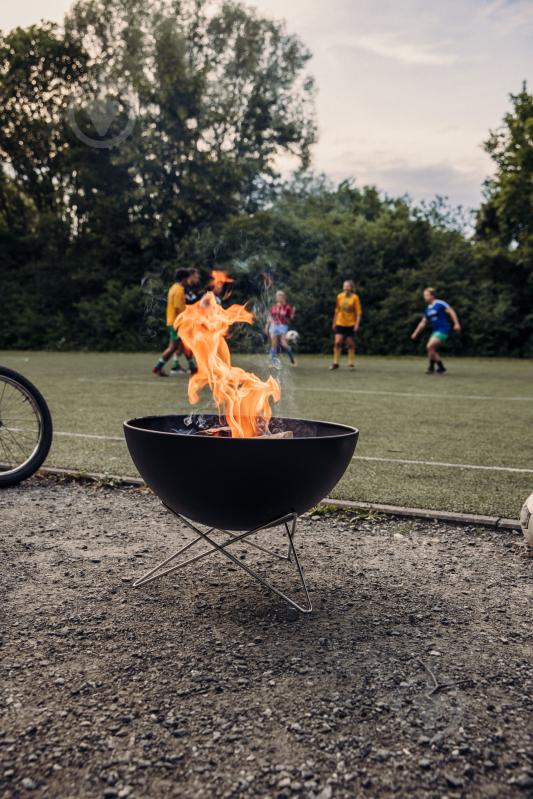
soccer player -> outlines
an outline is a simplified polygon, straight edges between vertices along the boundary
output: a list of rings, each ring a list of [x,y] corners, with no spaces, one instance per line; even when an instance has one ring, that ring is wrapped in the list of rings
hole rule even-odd
[[[202,295],[204,293],[199,287],[201,277],[198,269],[193,268],[189,270],[189,275],[185,285],[185,301],[187,305],[195,303]]]
[[[174,355],[174,362],[172,370],[173,374],[186,373],[181,368],[177,359],[178,349],[180,344],[178,335],[174,327],[174,322],[177,317],[185,308],[185,287],[191,272],[187,269],[178,269],[175,274],[175,281],[169,289],[167,297],[166,322],[169,338],[169,343],[166,349],[162,354],[153,368],[152,373],[157,376],[164,377],[169,376],[163,369],[166,362]]]
[[[448,340],[452,327],[455,332],[460,332],[461,328],[457,314],[449,304],[442,300],[436,298],[435,288],[429,287],[424,290],[423,295],[426,306],[423,317],[410,337],[415,340],[426,326],[428,319],[431,324],[432,331],[426,346],[429,359],[429,363],[426,373],[432,375],[436,371],[441,374],[447,371],[442,361],[439,351],[440,346]]]
[[[170,373],[172,375],[183,375],[187,373],[181,366],[179,359],[181,355],[184,355],[187,361],[190,374],[195,374],[197,370],[196,364],[193,355],[184,345],[182,341],[178,339],[178,343]],[[185,296],[185,305],[193,304],[202,296],[203,292],[198,289],[200,278],[200,273],[198,269],[191,267],[188,271],[188,276],[184,284]]]
[[[271,341],[271,360],[274,367],[279,365],[278,353],[281,348],[287,353],[292,366],[296,366],[296,362],[290,345],[286,337],[289,324],[295,316],[295,307],[287,303],[285,292],[281,291],[277,291],[275,296],[276,302],[271,306],[266,326],[265,331],[269,333]]]
[[[348,353],[348,366],[353,369],[355,365],[355,333],[359,330],[362,313],[360,298],[355,292],[354,283],[350,280],[345,280],[343,284],[343,291],[337,295],[332,325],[334,336],[333,362],[329,369],[333,370],[338,369],[343,344],[346,339]]]

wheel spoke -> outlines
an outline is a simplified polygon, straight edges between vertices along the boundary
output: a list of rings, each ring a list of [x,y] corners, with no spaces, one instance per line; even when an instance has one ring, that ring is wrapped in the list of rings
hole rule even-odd
[[[32,408],[33,407],[30,402],[28,397],[19,389],[13,388],[13,390],[7,394],[6,400],[5,398],[4,403],[4,408],[10,409],[18,405],[18,410],[20,410],[22,406],[29,403],[29,407]]]
[[[5,432],[6,431],[10,437],[12,441],[24,455],[24,461],[27,460],[33,449],[27,454],[26,450],[19,441],[18,439],[9,428],[5,428]]]
[[[4,442],[3,436],[0,436],[0,444],[2,448],[4,455],[2,456],[1,463],[2,466],[11,467],[12,464],[10,463],[8,451]]]
[[[8,459],[8,465],[11,469],[15,466],[16,462],[13,457],[12,452],[5,437],[6,436],[2,436],[2,443]]]
[[[7,431],[8,429],[12,433],[16,433],[23,437],[28,438],[33,438],[39,434],[41,428],[36,428],[35,430],[31,430],[11,427],[8,425],[3,425]]]

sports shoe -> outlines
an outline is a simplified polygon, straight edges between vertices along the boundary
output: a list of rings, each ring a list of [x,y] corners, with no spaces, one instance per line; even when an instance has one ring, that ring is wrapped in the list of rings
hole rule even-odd
[[[152,373],[156,376],[163,377],[167,377],[168,375],[161,369],[157,367],[152,368]]]
[[[178,366],[179,367],[173,367],[170,371],[170,375],[186,375],[187,373],[185,370]]]
[[[355,367],[355,364],[350,363],[349,365],[348,363],[348,367],[352,369],[356,368]]]
[[[434,374],[435,368],[434,369],[434,364],[432,361],[432,364],[431,362],[426,370],[426,374]]]
[[[339,364],[334,363],[330,365],[329,370],[335,370],[339,368]]]
[[[437,366],[437,373],[442,374],[446,372],[447,370],[443,363],[441,361]]]

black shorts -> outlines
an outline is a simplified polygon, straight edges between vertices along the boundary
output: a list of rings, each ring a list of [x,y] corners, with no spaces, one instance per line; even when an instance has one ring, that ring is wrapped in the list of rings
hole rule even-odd
[[[345,337],[355,337],[355,332],[353,326],[345,326],[335,325],[335,334],[344,336]]]

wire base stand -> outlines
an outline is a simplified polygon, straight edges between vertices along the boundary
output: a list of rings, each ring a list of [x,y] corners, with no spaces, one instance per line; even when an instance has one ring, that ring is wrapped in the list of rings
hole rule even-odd
[[[288,514],[256,528],[237,534],[218,528],[211,527],[205,532],[187,519],[166,506],[179,520],[197,534],[196,538],[159,563],[131,584],[136,588],[197,562],[217,552],[224,556],[269,590],[283,599],[293,608],[302,613],[310,613],[313,609],[304,575],[294,544],[298,514]],[[306,598],[306,605],[301,605],[236,557],[229,551],[229,547],[243,541],[248,545],[270,556],[294,565]],[[278,525],[283,526],[288,542],[287,555],[282,555],[247,539],[251,536]],[[179,557],[199,543],[204,541],[210,545],[210,549],[178,563],[172,563]],[[219,531],[230,538],[220,544],[214,540],[211,534]]]

